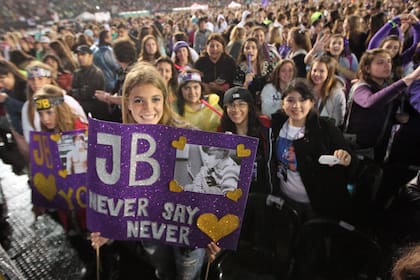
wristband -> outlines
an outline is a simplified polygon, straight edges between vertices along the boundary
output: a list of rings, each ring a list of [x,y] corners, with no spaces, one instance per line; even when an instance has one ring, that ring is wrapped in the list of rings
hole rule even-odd
[[[392,28],[396,28],[399,26],[392,20],[388,22],[390,23]]]

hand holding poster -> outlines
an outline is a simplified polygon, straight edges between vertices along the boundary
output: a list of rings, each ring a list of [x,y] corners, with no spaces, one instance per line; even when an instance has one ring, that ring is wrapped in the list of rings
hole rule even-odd
[[[86,194],[87,190],[86,186],[87,158],[87,137],[86,130],[77,130],[61,133],[31,132],[30,137],[30,153],[31,173],[32,201],[35,206],[59,209],[75,209],[86,208]]]
[[[157,240],[167,244],[193,248],[204,247],[211,241],[219,242],[220,247],[235,249],[239,238],[241,224],[246,204],[258,140],[253,138],[228,134],[214,133],[157,125],[126,125],[104,122],[92,119],[89,123],[88,163],[89,167],[88,180],[89,189],[87,215],[88,227],[91,231],[99,232],[106,237],[119,240],[131,240],[146,239]]]

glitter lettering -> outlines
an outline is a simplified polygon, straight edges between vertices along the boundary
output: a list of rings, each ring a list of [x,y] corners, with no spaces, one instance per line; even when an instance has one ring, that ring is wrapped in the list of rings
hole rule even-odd
[[[170,221],[172,221],[182,223],[187,223],[192,226],[194,216],[196,215],[199,210],[200,209],[196,207],[192,209],[191,206],[187,206],[180,204],[178,204],[174,205],[174,204],[170,202],[166,202],[164,205],[164,213],[163,211],[162,216],[165,220]]]
[[[190,229],[185,226],[179,226],[171,224],[166,224],[144,220],[142,221],[127,221],[127,238],[141,238],[159,240],[164,240],[170,243],[181,244],[189,246],[190,245],[189,238]]]
[[[97,132],[97,143],[101,145],[107,145],[111,146],[112,150],[112,170],[110,174],[106,168],[106,158],[96,158],[96,172],[99,179],[104,183],[110,185],[114,185],[119,179],[121,170],[120,166],[121,164],[120,160],[121,148],[121,136],[105,133],[101,133]]]
[[[146,198],[113,198],[102,195],[97,194],[89,190],[89,208],[99,213],[109,215],[115,217],[121,216],[128,217],[148,217],[148,212],[147,208],[149,205],[149,200]]]
[[[146,186],[154,184],[158,180],[160,176],[160,167],[159,162],[155,159],[151,157],[156,151],[156,142],[149,134],[139,133],[133,133],[132,136],[131,146],[130,161],[130,169],[129,186]],[[153,171],[151,176],[149,178],[140,180],[136,180],[137,168],[137,162],[146,162],[151,166]],[[149,144],[149,149],[143,153],[137,154],[137,146],[140,139],[146,140]]]

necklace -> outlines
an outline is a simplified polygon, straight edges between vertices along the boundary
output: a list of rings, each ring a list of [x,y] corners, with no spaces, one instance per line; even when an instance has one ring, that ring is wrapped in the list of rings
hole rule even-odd
[[[285,138],[292,140],[295,140],[302,137],[298,137],[303,134],[305,129],[305,126],[301,127],[294,127],[292,128],[297,129],[296,133],[291,137],[289,139],[289,133],[290,125],[288,121],[287,121],[286,125]]]

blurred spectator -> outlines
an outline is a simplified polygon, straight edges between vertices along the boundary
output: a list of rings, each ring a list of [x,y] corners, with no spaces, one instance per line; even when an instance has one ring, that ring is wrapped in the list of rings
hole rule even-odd
[[[45,55],[42,61],[51,67],[53,71],[53,76],[56,77],[56,81],[58,85],[59,86],[63,89],[67,91],[67,92],[71,90],[71,88],[73,76],[68,70],[65,70],[59,57],[52,53],[48,53],[50,54]]]
[[[184,41],[179,41],[174,44],[173,52],[175,55],[174,61],[175,65],[175,68],[179,71],[177,72],[181,72],[188,69],[192,67],[195,61],[193,60],[189,49],[189,45]]]
[[[26,76],[27,74],[25,70],[26,66],[32,61],[36,58],[33,57],[21,50],[16,49],[11,51],[10,50],[9,56],[10,54],[10,62],[12,62],[19,70],[22,74]]]
[[[51,41],[49,37],[47,36],[42,36],[39,41],[40,44],[37,46],[39,47],[36,52],[36,58],[37,60],[41,60],[44,55],[50,50],[50,46],[49,45]]]
[[[61,42],[57,40],[50,42],[49,46],[52,51],[59,57],[62,63],[64,69],[70,71],[68,72],[73,73],[77,68],[77,63],[74,59],[72,55],[71,50],[65,45]]]
[[[232,30],[229,39],[229,41],[226,48],[227,53],[231,55],[235,62],[237,61],[240,53],[241,47],[243,43],[246,36],[246,32],[245,28],[239,26],[235,26]]]
[[[198,22],[198,30],[195,32],[194,37],[194,44],[193,46],[196,52],[199,54],[204,50],[206,43],[207,39],[209,36],[211,32],[207,29],[206,28],[206,22],[204,18],[200,18]]]
[[[206,51],[197,61],[194,66],[194,68],[202,72],[204,76],[202,80],[209,88],[211,93],[217,93],[221,98],[225,91],[232,86],[233,82],[236,65],[235,61],[225,52],[225,42],[221,34],[214,33],[209,36],[206,45]]]
[[[80,67],[81,68],[74,72],[71,94],[81,105],[88,116],[89,112],[93,117],[103,120],[108,120],[109,116],[108,105],[98,101],[95,97],[95,90],[104,90],[104,76],[101,70],[93,64],[93,53],[89,46],[85,45],[81,45],[76,49],[77,57]]]
[[[173,45],[180,41],[188,42],[188,38],[184,32],[175,32],[173,36]],[[199,57],[198,53],[196,52],[194,48],[190,47],[190,44],[189,47],[189,51],[191,55],[193,61],[196,62]],[[175,56],[175,54],[172,50],[172,54],[171,57],[174,62]]]
[[[122,23],[120,23],[117,28],[118,37],[116,38],[125,38],[129,37],[128,33],[128,29],[126,25]]]
[[[26,92],[27,82],[26,77],[22,75],[22,74],[15,65],[9,62],[4,60],[0,60],[0,103],[1,107],[4,107],[10,118],[12,128],[16,130],[19,134],[23,134],[22,126],[21,121],[21,113],[23,105],[26,100]]]
[[[155,64],[156,60],[161,57],[161,54],[158,48],[158,42],[156,38],[152,35],[148,35],[143,38],[141,46],[141,50],[138,61],[143,61],[148,62],[152,64]]]
[[[105,81],[105,91],[112,92],[115,86],[116,74],[120,67],[114,56],[113,51],[111,47],[112,37],[111,33],[107,30],[102,30],[99,35],[99,42],[98,47],[95,51],[93,55],[93,62],[97,67],[101,69],[104,75]]]

